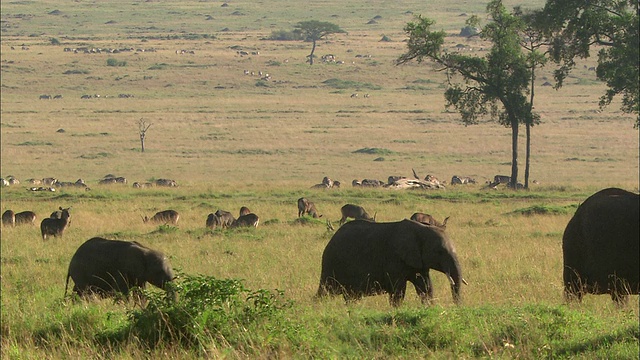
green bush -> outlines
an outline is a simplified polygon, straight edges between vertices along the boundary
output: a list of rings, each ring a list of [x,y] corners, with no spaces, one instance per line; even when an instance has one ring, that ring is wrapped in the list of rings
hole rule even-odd
[[[129,311],[129,327],[125,330],[151,348],[167,340],[171,343],[179,342],[186,346],[197,348],[205,346],[213,339],[217,339],[232,342],[240,336],[238,329],[246,329],[262,320],[273,324],[283,323],[275,320],[285,309],[291,307],[290,301],[284,300],[284,295],[282,291],[271,292],[263,289],[252,291],[246,288],[240,280],[230,279],[217,279],[211,276],[201,275],[184,275],[182,279],[170,285],[167,293],[145,292],[148,302],[146,308]]]
[[[126,66],[126,61],[120,61],[114,58],[108,58],[107,61],[107,66],[115,66],[113,67],[120,66]]]
[[[285,41],[290,41],[303,40],[303,39],[300,33],[295,31],[279,30],[275,31],[272,31],[271,35],[268,38],[268,40]]]

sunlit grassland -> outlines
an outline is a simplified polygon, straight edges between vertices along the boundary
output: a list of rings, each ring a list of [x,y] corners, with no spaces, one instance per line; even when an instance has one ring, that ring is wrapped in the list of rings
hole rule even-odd
[[[590,190],[542,191],[528,194],[492,193],[471,189],[449,191],[444,198],[432,193],[410,192],[338,190],[334,192],[269,188],[265,189],[221,192],[196,187],[148,192],[129,189],[96,189],[89,193],[77,192],[35,201],[23,197],[19,189],[3,189],[3,202],[17,209],[31,208],[44,217],[56,204],[74,204],[72,225],[62,238],[43,242],[36,227],[2,228],[3,354],[11,354],[10,349],[24,349],[43,341],[53,354],[72,356],[77,351],[85,355],[95,352],[94,337],[116,329],[127,321],[122,309],[132,309],[132,304],[114,304],[109,300],[75,304],[62,302],[67,263],[78,245],[93,236],[135,240],[164,251],[180,274],[206,274],[221,278],[242,279],[250,289],[280,289],[294,305],[284,313],[288,329],[297,333],[270,345],[262,343],[263,331],[247,334],[250,345],[226,344],[212,340],[211,344],[230,356],[263,356],[275,346],[281,355],[334,356],[338,354],[356,356],[420,356],[426,352],[440,357],[493,355],[533,357],[540,351],[558,355],[614,353],[623,358],[633,358],[638,333],[624,333],[638,321],[637,296],[623,309],[616,308],[607,296],[588,296],[581,305],[563,306],[561,274],[561,234],[576,205]],[[319,302],[312,300],[318,285],[321,252],[331,235],[322,221],[300,224],[296,222],[295,199],[302,194],[314,200],[324,218],[337,223],[342,202],[355,201],[375,213],[380,221],[392,221],[407,217],[414,211],[426,211],[441,219],[450,215],[447,232],[454,242],[468,285],[463,288],[463,303],[460,308],[453,305],[446,278],[434,272],[435,302],[433,310],[424,310],[416,295],[409,289],[404,305],[398,310],[391,310],[385,296],[371,297],[347,306],[339,297]],[[262,223],[257,229],[212,232],[203,228],[206,214],[220,208],[236,212],[241,205],[247,205],[261,217]],[[183,216],[176,229],[143,224],[140,216],[167,207],[177,208]],[[517,211],[535,206],[543,209],[555,206],[566,210],[558,215],[541,212],[526,217]],[[111,345],[114,356],[141,351],[132,339],[120,345]],[[445,321],[426,334],[423,327],[438,318]],[[164,344],[169,352],[184,351],[194,357],[199,356],[190,350]],[[585,349],[568,350],[575,342],[584,343]],[[611,335],[610,342],[600,343],[607,334]],[[36,349],[25,353],[40,356]],[[504,344],[516,344],[513,351]],[[553,333],[543,329],[553,325]],[[434,340],[441,345],[427,345]],[[305,348],[294,344],[305,342]],[[56,333],[61,328],[69,333]],[[446,339],[455,339],[455,346]]]
[[[605,296],[587,296],[581,305],[563,304],[561,234],[577,205],[596,190],[614,185],[638,192],[638,133],[632,116],[621,114],[617,102],[600,112],[596,103],[606,88],[595,80],[595,58],[582,60],[563,88],[536,87],[535,107],[543,122],[532,130],[531,191],[482,190],[483,182],[511,170],[510,130],[490,121],[466,128],[443,106],[444,75],[428,64],[393,65],[405,48],[403,26],[419,13],[433,18],[450,34],[446,41],[450,52],[463,43],[468,52],[483,54],[488,44],[456,36],[468,15],[484,13],[484,3],[411,1],[231,2],[178,1],[146,2],[67,2],[51,1],[2,1],[0,156],[2,176],[14,175],[21,180],[53,176],[65,181],[86,180],[92,191],[62,189],[55,193],[31,193],[25,184],[1,189],[2,210],[35,210],[40,220],[60,206],[71,206],[72,224],[63,238],[42,242],[38,227],[1,228],[2,301],[2,358],[140,358],[144,357],[319,358],[488,358],[638,358],[638,297],[620,310]],[[75,303],[62,301],[67,264],[78,246],[93,236],[137,241],[165,252],[183,278],[197,274],[242,280],[249,289],[282,290],[293,305],[263,322],[234,324],[238,331],[220,331],[197,349],[168,341],[148,350],[142,339],[123,331],[136,305],[103,300]],[[461,307],[453,305],[446,277],[434,272],[435,304],[425,309],[411,288],[401,309],[391,309],[385,296],[370,297],[346,306],[340,297],[317,302],[312,299],[318,286],[321,253],[332,234],[324,221],[337,225],[342,204],[361,204],[380,221],[397,221],[421,210],[440,220],[450,215],[447,231],[455,245],[466,281]],[[345,64],[306,64],[310,43],[263,40],[275,30],[290,30],[296,22],[308,19],[334,22],[347,31],[319,43],[316,55],[333,54]],[[386,179],[391,175],[412,176],[412,168],[422,177],[430,174],[447,181],[454,175],[475,177],[480,184],[437,191],[405,191],[351,188],[352,179]],[[214,231],[204,229],[207,214],[221,208],[236,213],[246,205],[262,219],[257,229]],[[182,214],[178,227],[143,224],[142,217],[171,207]],[[322,221],[296,222],[296,200],[303,195],[316,202]],[[62,51],[66,47],[154,49],[156,51],[89,54]],[[133,189],[130,184],[160,178],[176,179],[179,188]],[[341,188],[325,192],[309,189],[326,175],[343,183]],[[97,181],[108,173],[128,177],[127,186],[99,186]],[[142,119],[152,124],[147,133],[145,152],[141,153],[137,121]],[[553,81],[551,64],[539,73],[540,84]],[[524,171],[524,128],[520,140],[520,179]],[[60,100],[38,100],[41,94],[64,95]],[[239,56],[236,50],[259,51],[259,55]],[[257,72],[270,73],[272,81],[260,81]],[[355,153],[363,148],[379,148],[381,153]],[[80,100],[83,94],[102,95],[98,99]],[[107,66],[110,57],[126,65]],[[195,54],[175,54],[184,48]]]

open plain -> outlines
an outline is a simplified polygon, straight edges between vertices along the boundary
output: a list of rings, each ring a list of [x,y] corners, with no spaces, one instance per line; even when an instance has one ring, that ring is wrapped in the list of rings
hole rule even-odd
[[[587,296],[581,304],[565,304],[562,290],[562,233],[578,204],[599,189],[617,186],[637,193],[639,189],[639,141],[634,116],[621,113],[618,102],[599,110],[598,101],[606,87],[595,78],[596,57],[581,60],[564,87],[554,90],[552,62],[539,72],[534,105],[542,120],[532,131],[531,182],[529,191],[487,190],[484,182],[511,170],[511,130],[487,119],[475,126],[462,126],[459,115],[444,107],[445,74],[427,63],[393,64],[406,49],[403,26],[421,13],[449,33],[446,42],[450,51],[465,51],[482,56],[489,46],[478,39],[457,36],[469,15],[484,17],[485,1],[325,1],[312,3],[287,1],[2,1],[0,145],[1,175],[22,181],[1,189],[2,210],[35,211],[37,226],[1,227],[2,358],[382,358],[638,358],[638,296],[632,296],[627,306],[617,307],[608,296]],[[171,332],[166,341],[149,344],[139,332],[141,309],[136,304],[103,299],[80,302],[62,299],[68,263],[79,245],[93,236],[137,241],[165,253],[182,278],[201,276],[240,280],[248,289],[275,292],[265,303],[275,305],[252,320],[239,316],[197,332],[197,341],[186,341]],[[342,204],[362,205],[380,221],[398,221],[420,211],[448,221],[447,232],[454,242],[468,286],[463,286],[461,306],[453,305],[446,276],[434,271],[435,304],[425,308],[411,289],[400,308],[391,308],[385,295],[347,304],[340,298],[315,301],[322,251],[334,232],[327,229],[327,219],[337,228]],[[401,190],[351,187],[352,180],[413,177],[412,168],[423,178],[429,174],[448,182],[453,175],[474,177],[478,183],[435,190]],[[319,42],[313,67],[305,61],[312,45],[308,42],[269,40],[274,31],[290,31],[297,22],[311,19],[335,23],[346,31]],[[261,218],[257,229],[206,230],[206,216],[220,208],[236,214],[245,205]],[[60,206],[71,207],[71,224],[62,237],[43,241],[37,224]],[[28,180],[48,177],[70,182],[82,178],[91,189],[64,187],[52,192],[32,192]],[[178,226],[144,224],[141,217],[171,208],[181,213]],[[315,203],[322,218],[297,220],[296,200],[304,195]],[[151,182],[163,178],[176,180],[178,187],[133,188],[133,182]],[[326,176],[341,182],[340,189],[310,189]],[[127,184],[99,185],[106,173],[127,178]],[[529,2],[505,1],[508,6],[542,7],[543,0]],[[139,121],[149,124],[142,153]],[[520,137],[520,178],[524,172],[524,139]],[[325,54],[334,54],[335,62],[320,61]]]

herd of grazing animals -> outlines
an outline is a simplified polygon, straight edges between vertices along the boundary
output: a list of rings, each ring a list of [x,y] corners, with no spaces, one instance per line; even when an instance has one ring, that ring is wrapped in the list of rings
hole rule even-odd
[[[431,303],[433,290],[429,274],[431,269],[444,273],[450,280],[453,298],[457,304],[460,300],[461,283],[466,285],[453,243],[446,234],[447,216],[441,223],[429,214],[417,212],[408,219],[396,222],[378,223],[361,205],[345,204],[341,209],[340,227],[326,246],[322,256],[320,283],[316,296],[342,295],[346,301],[356,300],[364,296],[387,293],[392,306],[399,306],[405,295],[407,282],[411,282],[424,303]],[[609,188],[597,192],[582,203],[566,227],[563,237],[564,287],[566,301],[580,300],[584,294],[609,294],[616,303],[625,303],[630,294],[638,294],[640,290],[640,262],[639,195],[621,189]],[[116,292],[127,294],[132,286],[144,287],[147,282],[161,288],[174,279],[172,268],[163,254],[136,242],[92,238],[79,247],[70,262],[67,279],[72,278],[75,284],[73,291],[79,295],[90,293],[106,294]],[[220,209],[208,215],[204,226],[212,230],[219,228],[258,227],[259,217],[243,205],[236,219],[230,212]],[[42,240],[61,237],[71,223],[70,208],[60,208],[40,222]],[[33,211],[15,212],[7,209],[2,215],[2,226],[12,227],[25,224],[35,224],[37,217]],[[144,223],[179,225],[180,214],[172,209],[158,212],[152,217],[143,216]],[[304,197],[297,200],[298,217],[309,216],[313,218],[321,217],[312,201]],[[325,186],[336,186],[327,179],[322,180]],[[328,228],[334,230],[329,221]]]

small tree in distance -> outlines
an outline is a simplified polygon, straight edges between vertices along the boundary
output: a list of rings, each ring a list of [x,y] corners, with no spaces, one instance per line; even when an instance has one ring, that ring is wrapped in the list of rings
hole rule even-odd
[[[150,128],[151,124],[147,124],[145,120],[141,118],[138,122],[140,140],[141,142],[141,152],[145,152],[145,139],[147,130]]]
[[[323,22],[315,20],[311,20],[307,21],[302,21],[295,25],[295,32],[300,34],[305,41],[310,41],[313,43],[311,52],[309,56],[309,64],[313,66],[313,59],[317,41],[331,34],[340,33],[345,33],[345,31],[335,24],[328,22]]]

